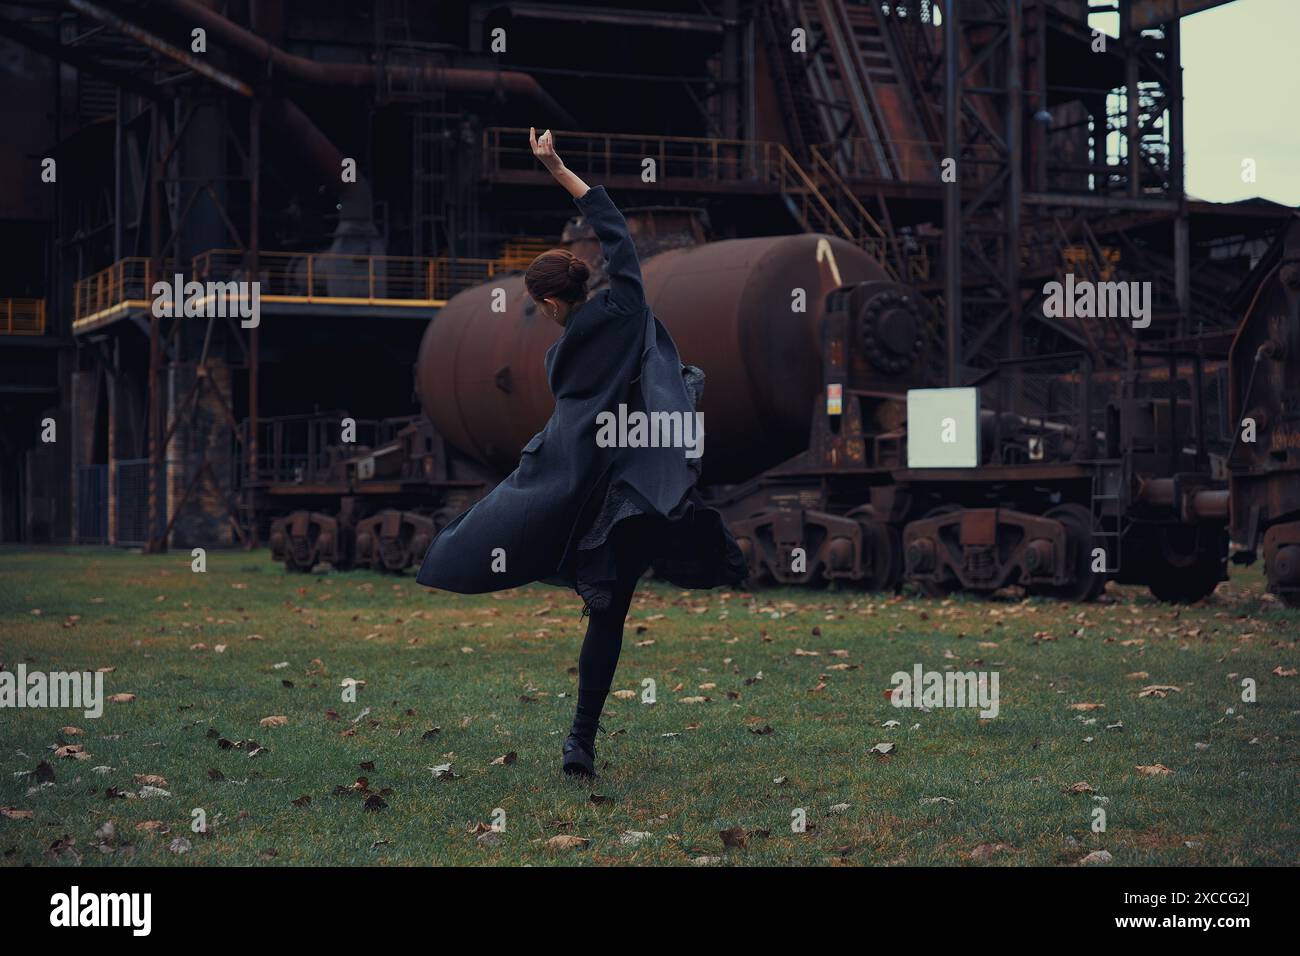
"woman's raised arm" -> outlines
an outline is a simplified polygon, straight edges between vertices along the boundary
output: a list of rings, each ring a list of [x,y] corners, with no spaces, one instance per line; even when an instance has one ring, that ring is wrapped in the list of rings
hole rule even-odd
[[[530,126],[530,141],[534,154],[546,167],[557,181],[573,196],[578,207],[598,238],[607,261],[606,271],[610,282],[609,302],[619,310],[637,314],[645,305],[644,292],[637,254],[624,217],[610,199],[603,186],[591,187],[566,168],[555,151],[553,137],[548,129],[539,138]]]
[[[591,188],[575,174],[567,169],[555,151],[553,137],[550,130],[545,131],[540,138],[536,135],[535,128],[530,127],[530,143],[533,153],[559,183],[576,199],[581,199]]]
[[[606,273],[609,279],[609,304],[623,312],[639,315],[645,307],[644,291],[637,253],[625,219],[608,195],[603,186],[595,186],[576,200],[576,204],[600,241],[606,260]]]

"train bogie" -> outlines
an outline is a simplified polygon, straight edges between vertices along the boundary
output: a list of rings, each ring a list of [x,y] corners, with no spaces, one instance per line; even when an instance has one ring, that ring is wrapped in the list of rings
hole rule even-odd
[[[273,558],[284,563],[288,571],[308,574],[318,563],[328,563],[340,571],[352,567],[353,555],[353,527],[342,517],[322,512],[303,510],[273,521],[270,536],[270,547]]]

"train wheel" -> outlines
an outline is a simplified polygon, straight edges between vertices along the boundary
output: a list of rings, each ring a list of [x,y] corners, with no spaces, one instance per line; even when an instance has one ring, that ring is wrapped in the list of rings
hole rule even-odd
[[[309,574],[317,562],[316,543],[308,512],[295,512],[288,517],[285,530],[284,563],[287,573]]]
[[[1067,585],[1034,587],[1034,593],[1070,602],[1089,602],[1095,600],[1104,590],[1106,578],[1103,574],[1094,573],[1092,569],[1091,538],[1091,517],[1089,511],[1078,504],[1068,504],[1052,508],[1044,516],[1058,521],[1066,528],[1067,567],[1073,572],[1074,580]]]
[[[904,560],[901,543],[901,535],[897,528],[876,520],[870,506],[849,511],[848,517],[853,518],[861,525],[863,533],[863,549],[870,556],[871,570],[861,584],[866,589],[872,591],[894,591],[901,579],[904,568]]]
[[[309,557],[302,555],[295,556],[292,544],[286,554],[284,560],[284,565],[287,572],[293,573],[310,574],[315,565],[314,560]]]
[[[1272,527],[1264,536],[1264,562],[1269,591],[1289,607],[1300,607],[1300,541],[1296,533],[1300,528],[1292,523]]]
[[[948,596],[960,589],[960,583],[951,581],[941,582],[925,581],[914,581],[924,596],[934,599],[940,599]],[[962,510],[958,505],[942,505],[931,509],[922,518],[930,518]]]
[[[1223,571],[1226,551],[1226,537],[1222,529],[1181,525],[1160,529],[1155,536],[1151,553],[1143,556],[1149,568],[1147,583],[1150,591],[1158,600],[1173,603],[1193,603],[1211,594],[1224,577]]]

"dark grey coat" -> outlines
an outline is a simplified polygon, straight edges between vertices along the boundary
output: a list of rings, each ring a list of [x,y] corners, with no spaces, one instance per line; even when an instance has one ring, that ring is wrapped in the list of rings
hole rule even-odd
[[[563,335],[546,353],[545,365],[556,408],[544,429],[525,444],[518,468],[482,500],[450,523],[431,543],[416,580],[423,585],[463,593],[494,591],[537,581],[576,587],[583,575],[575,547],[612,486],[637,502],[642,513],[658,515],[672,524],[662,554],[656,555],[656,571],[682,587],[711,587],[739,582],[746,575],[743,556],[715,510],[703,507],[694,489],[696,476],[681,448],[601,448],[596,443],[597,415],[626,403],[630,410],[694,413],[676,347],[666,328],[654,316],[646,303],[636,253],[624,219],[600,185],[575,202],[603,244],[609,285],[571,313]]]

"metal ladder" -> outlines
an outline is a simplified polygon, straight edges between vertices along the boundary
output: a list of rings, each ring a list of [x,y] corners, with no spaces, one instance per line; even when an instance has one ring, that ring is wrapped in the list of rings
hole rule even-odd
[[[1093,549],[1100,543],[1106,554],[1106,573],[1111,574],[1119,573],[1122,567],[1124,465],[1122,459],[1093,461],[1090,495],[1091,539]]]

